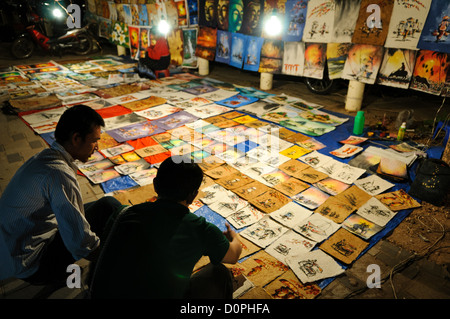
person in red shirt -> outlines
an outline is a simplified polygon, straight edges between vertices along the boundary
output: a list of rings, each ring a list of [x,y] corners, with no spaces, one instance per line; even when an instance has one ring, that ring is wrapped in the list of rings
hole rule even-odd
[[[139,75],[145,77],[156,78],[154,72],[157,70],[163,70],[168,68],[170,64],[170,53],[168,43],[166,39],[163,35],[158,34],[153,28],[150,34],[150,44],[147,49],[146,56],[139,59],[138,68]]]

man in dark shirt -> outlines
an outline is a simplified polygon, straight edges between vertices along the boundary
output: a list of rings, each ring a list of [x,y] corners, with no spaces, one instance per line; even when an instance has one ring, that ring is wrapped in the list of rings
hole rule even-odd
[[[165,160],[160,166],[153,183],[159,198],[154,202],[148,202],[129,207],[118,216],[104,245],[97,267],[94,272],[91,287],[91,298],[232,298],[232,275],[222,263],[234,264],[238,261],[242,248],[238,235],[227,226],[227,231],[222,233],[216,226],[189,211],[188,207],[196,197],[203,178],[203,173],[199,166],[188,158],[175,156]],[[202,256],[209,256],[211,264],[191,277],[194,266]]]

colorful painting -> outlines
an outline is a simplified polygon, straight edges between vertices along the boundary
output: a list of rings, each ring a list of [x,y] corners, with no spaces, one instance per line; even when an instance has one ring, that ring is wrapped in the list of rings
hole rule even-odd
[[[229,1],[231,0],[217,0],[217,26],[219,30],[223,30],[226,31],[228,30],[229,16]]]
[[[215,28],[217,27],[217,13],[218,15],[217,9],[216,0],[200,0],[198,1],[199,11],[199,23],[198,21],[199,26],[205,26]]]
[[[242,20],[243,18],[241,29],[238,31],[247,35],[259,37],[261,36],[262,28],[262,13],[264,9],[264,0],[243,0],[244,6]]]
[[[195,55],[210,61],[214,61],[216,51],[217,35],[217,29],[203,26],[200,26],[198,35],[197,39],[197,43],[195,51]]]
[[[300,42],[285,42],[284,45],[283,61],[282,74],[297,76],[303,76],[305,57],[305,43],[298,41]]]
[[[368,44],[378,46],[384,45],[387,36],[394,3],[396,1],[388,0],[362,0],[358,17],[352,39],[352,43],[359,44]]]
[[[420,50],[417,54],[416,61],[410,86],[412,89],[436,95],[440,95],[445,85],[447,75],[450,64],[448,56],[446,53],[437,52],[428,50]]]
[[[230,59],[229,64],[230,65],[237,68],[242,68],[244,60],[244,56],[247,43],[248,36],[238,33],[232,33],[231,38],[231,55]]]
[[[281,72],[283,65],[283,41],[279,40],[264,39],[264,42],[261,48],[261,53],[260,64],[258,72],[263,73],[272,73],[276,74]]]
[[[327,45],[318,43],[305,43],[305,54],[304,69],[303,76],[312,78],[321,79],[323,78],[325,65],[326,61],[326,54],[327,48],[326,50]]]
[[[310,187],[304,191],[292,197],[296,202],[304,206],[309,209],[315,209],[324,203],[330,195],[327,194],[323,192],[319,189],[313,186]]]
[[[351,43],[327,43],[327,57],[328,77],[331,79],[336,79],[341,77],[345,64],[346,59],[347,61],[348,52],[351,46]]]
[[[183,29],[183,58],[182,67],[191,68],[197,68],[197,58],[195,54],[196,50],[197,38],[197,29],[195,28],[186,28],[188,29]]]
[[[289,228],[293,228],[299,223],[303,220],[311,215],[313,212],[296,203],[292,201],[274,212],[270,213],[270,217],[272,218],[281,224]]]
[[[239,32],[242,26],[243,21],[244,7],[244,1],[242,0],[231,0],[229,1],[228,22],[228,31],[233,32]]]
[[[332,38],[333,34],[334,21],[335,9],[334,1],[316,0],[309,0],[307,7],[307,11],[306,22],[304,27],[303,36],[303,42],[324,43],[330,42]]]
[[[113,44],[121,46],[128,48],[129,47],[129,43],[128,28],[126,24],[122,22],[116,21],[114,21],[111,26],[111,30],[110,34],[109,39]]]
[[[252,36],[248,36],[244,52],[243,69],[246,70],[253,71],[257,72],[259,70],[260,60],[260,55],[264,39],[259,37]]]
[[[368,240],[374,235],[384,228],[382,227],[372,222],[371,222],[355,213],[350,216],[342,223],[342,227],[351,232],[366,240]]]
[[[362,44],[353,44],[349,50],[347,58],[341,78],[349,80],[354,80],[368,84],[374,84],[380,67],[383,56],[383,46],[378,46]]]
[[[423,27],[422,32],[417,47],[420,49],[433,51],[450,53],[450,38],[448,37],[449,33],[450,19],[450,2],[432,1],[425,24]]]
[[[186,0],[188,9],[189,23],[190,26],[193,26],[198,25],[199,21],[199,17],[198,19],[199,14],[198,5],[198,0]]]
[[[181,66],[183,62],[183,31],[180,29],[175,29],[170,32],[167,36],[167,40],[170,52],[170,56],[171,60],[170,64],[177,66]]]
[[[430,8],[431,0],[402,0],[400,1],[395,1],[389,26],[389,30],[386,41],[384,46],[388,48],[406,49],[415,50],[417,49],[417,45]]]
[[[126,126],[121,127],[116,129],[107,131],[107,133],[115,139],[119,143],[140,138],[153,135],[153,134],[162,133],[164,130],[158,126],[149,121],[144,121],[146,122],[142,122]]]
[[[305,25],[307,13],[307,9],[308,1],[304,0],[288,0],[285,4],[285,22],[283,36],[283,41],[288,42],[300,42],[303,36],[303,30]]]
[[[408,88],[414,71],[416,51],[412,50],[402,49],[395,49],[389,48],[385,50],[383,61],[378,74],[377,83],[379,84],[401,88],[406,89]]]
[[[129,42],[130,46],[130,50],[131,58],[137,61],[139,52],[140,36],[140,27],[128,25]]]
[[[228,64],[230,63],[231,55],[231,50],[232,40],[231,33],[226,31],[218,30],[217,33],[217,44],[215,57],[215,61]]]

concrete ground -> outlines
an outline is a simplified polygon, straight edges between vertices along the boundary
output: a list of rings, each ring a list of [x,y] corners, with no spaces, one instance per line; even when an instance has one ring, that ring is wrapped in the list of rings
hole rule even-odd
[[[383,239],[353,264],[344,274],[329,284],[317,298],[322,299],[342,299],[346,298],[357,299],[450,299],[450,288],[449,273],[445,265],[438,265],[424,258],[415,260],[410,252],[404,250]],[[22,122],[17,116],[0,113],[0,193],[4,190],[8,182],[18,168],[30,157],[46,147],[45,142]],[[367,115],[372,114],[380,120],[384,113],[395,118],[400,110],[413,109],[416,119],[432,121],[442,102],[442,98],[407,90],[383,90],[376,86],[366,86],[363,108]],[[275,75],[272,93],[284,93],[302,98],[306,100],[324,105],[325,109],[355,115],[344,110],[347,89],[345,84],[337,88],[332,94],[323,96],[310,93],[300,78]],[[55,287],[33,286],[15,278],[0,282],[0,299],[74,299],[83,298],[84,294],[83,289],[74,289]],[[236,69],[227,65],[210,63],[210,76],[231,83],[259,88],[259,74]],[[0,55],[0,67],[41,62],[80,59],[79,56],[66,55],[61,58],[49,56],[42,52],[37,52],[32,58],[25,60],[14,60],[7,50],[8,45],[3,43]],[[84,177],[79,177],[85,203],[103,197],[103,192],[98,185],[93,186]],[[368,289],[366,283],[368,276],[367,267],[372,264],[379,265],[382,278],[387,278],[379,288]],[[94,52],[93,55],[108,54],[117,54],[116,48],[105,44],[102,52]],[[403,264],[406,260],[410,261],[390,278],[389,274],[394,267]],[[438,116],[443,118],[450,110],[447,102]],[[88,268],[88,263],[82,260],[81,265]]]

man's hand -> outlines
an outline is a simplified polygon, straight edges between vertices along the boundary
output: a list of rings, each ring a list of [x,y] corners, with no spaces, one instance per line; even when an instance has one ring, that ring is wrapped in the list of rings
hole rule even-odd
[[[224,236],[230,241],[230,245],[228,250],[222,261],[224,263],[234,264],[239,260],[242,250],[242,245],[239,239],[239,235],[233,230],[232,230],[230,226],[227,222],[226,225],[227,230],[223,232]]]

